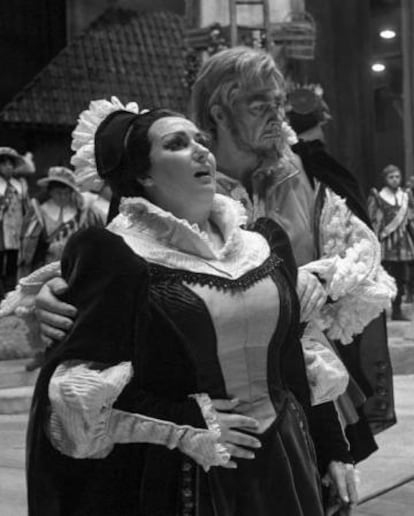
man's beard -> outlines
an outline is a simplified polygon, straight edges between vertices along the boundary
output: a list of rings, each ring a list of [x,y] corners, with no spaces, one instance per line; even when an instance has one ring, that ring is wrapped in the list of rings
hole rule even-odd
[[[282,156],[282,152],[284,141],[281,132],[270,141],[269,145],[261,145],[247,140],[241,133],[239,126],[233,116],[228,116],[228,124],[234,141],[237,147],[241,150],[248,153],[253,154],[256,156],[259,162],[270,160],[277,160]]]

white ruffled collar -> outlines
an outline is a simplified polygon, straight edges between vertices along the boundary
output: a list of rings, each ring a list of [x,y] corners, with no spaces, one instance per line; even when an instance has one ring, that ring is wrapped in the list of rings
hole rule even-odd
[[[122,198],[120,206],[120,213],[107,228],[115,232],[134,231],[139,232],[144,236],[159,243],[182,252],[211,260],[224,260],[238,251],[243,244],[240,226],[246,223],[247,218],[245,210],[241,203],[217,193],[214,198],[211,213],[209,220],[219,228],[224,240],[224,245],[218,250],[213,247],[206,232],[200,230],[198,224],[192,224],[185,219],[181,219],[155,205],[142,197]]]
[[[401,206],[405,194],[404,190],[400,187],[395,191],[386,186],[385,186],[380,190],[379,194],[385,201],[392,205],[396,205],[396,203]]]

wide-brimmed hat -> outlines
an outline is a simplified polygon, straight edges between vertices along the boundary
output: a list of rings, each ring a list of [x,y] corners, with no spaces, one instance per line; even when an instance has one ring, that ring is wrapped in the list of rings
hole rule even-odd
[[[76,186],[76,182],[74,173],[69,169],[65,167],[61,166],[54,166],[49,168],[47,177],[41,179],[36,182],[40,186],[46,186],[52,182],[56,182],[61,183],[73,189],[77,193],[79,193],[78,187]]]
[[[0,158],[3,156],[8,157],[14,163],[14,168],[13,175],[19,176],[20,175],[27,175],[34,174],[36,169],[33,161],[33,157],[32,153],[28,152],[24,155],[20,155],[16,150],[10,147],[0,147]]]
[[[10,147],[0,147],[0,157],[5,156],[9,158],[14,162],[15,166],[15,167],[20,166],[24,166],[26,163],[23,157],[14,149]]]

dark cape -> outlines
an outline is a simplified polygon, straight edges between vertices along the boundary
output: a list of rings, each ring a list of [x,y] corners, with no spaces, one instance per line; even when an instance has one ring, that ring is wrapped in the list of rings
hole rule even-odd
[[[363,407],[357,408],[361,418],[360,422],[347,428],[347,436],[352,446],[351,451],[356,461],[361,461],[378,448],[372,435],[386,429],[396,423],[394,404],[392,374],[392,367],[389,353],[385,312],[366,327],[362,334],[356,336],[352,344],[345,346],[338,343],[337,348],[348,370],[368,399]],[[323,187],[328,187],[345,200],[351,212],[371,228],[372,227],[367,208],[366,200],[358,180],[353,174],[328,154],[323,143],[319,140],[309,141],[300,140],[291,148],[301,159],[306,173],[313,186],[317,179]]]
[[[320,140],[308,141],[299,140],[298,143],[292,146],[292,150],[300,157],[307,175],[313,187],[316,179],[333,190],[336,194],[345,199],[347,205],[352,212],[366,224],[371,227],[371,222],[368,213],[366,200],[359,182],[352,172],[344,167],[330,155],[326,152],[325,145]]]

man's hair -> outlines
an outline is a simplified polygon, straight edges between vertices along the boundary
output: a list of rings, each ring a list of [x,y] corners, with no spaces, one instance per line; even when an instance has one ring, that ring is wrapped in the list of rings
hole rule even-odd
[[[216,135],[216,124],[210,113],[212,106],[219,105],[227,111],[231,110],[233,102],[238,92],[248,92],[250,89],[268,85],[271,80],[284,87],[284,77],[276,65],[271,55],[262,50],[258,50],[247,47],[235,47],[220,52],[208,59],[201,68],[192,90],[191,106],[193,119],[200,128],[209,132],[214,139]]]

